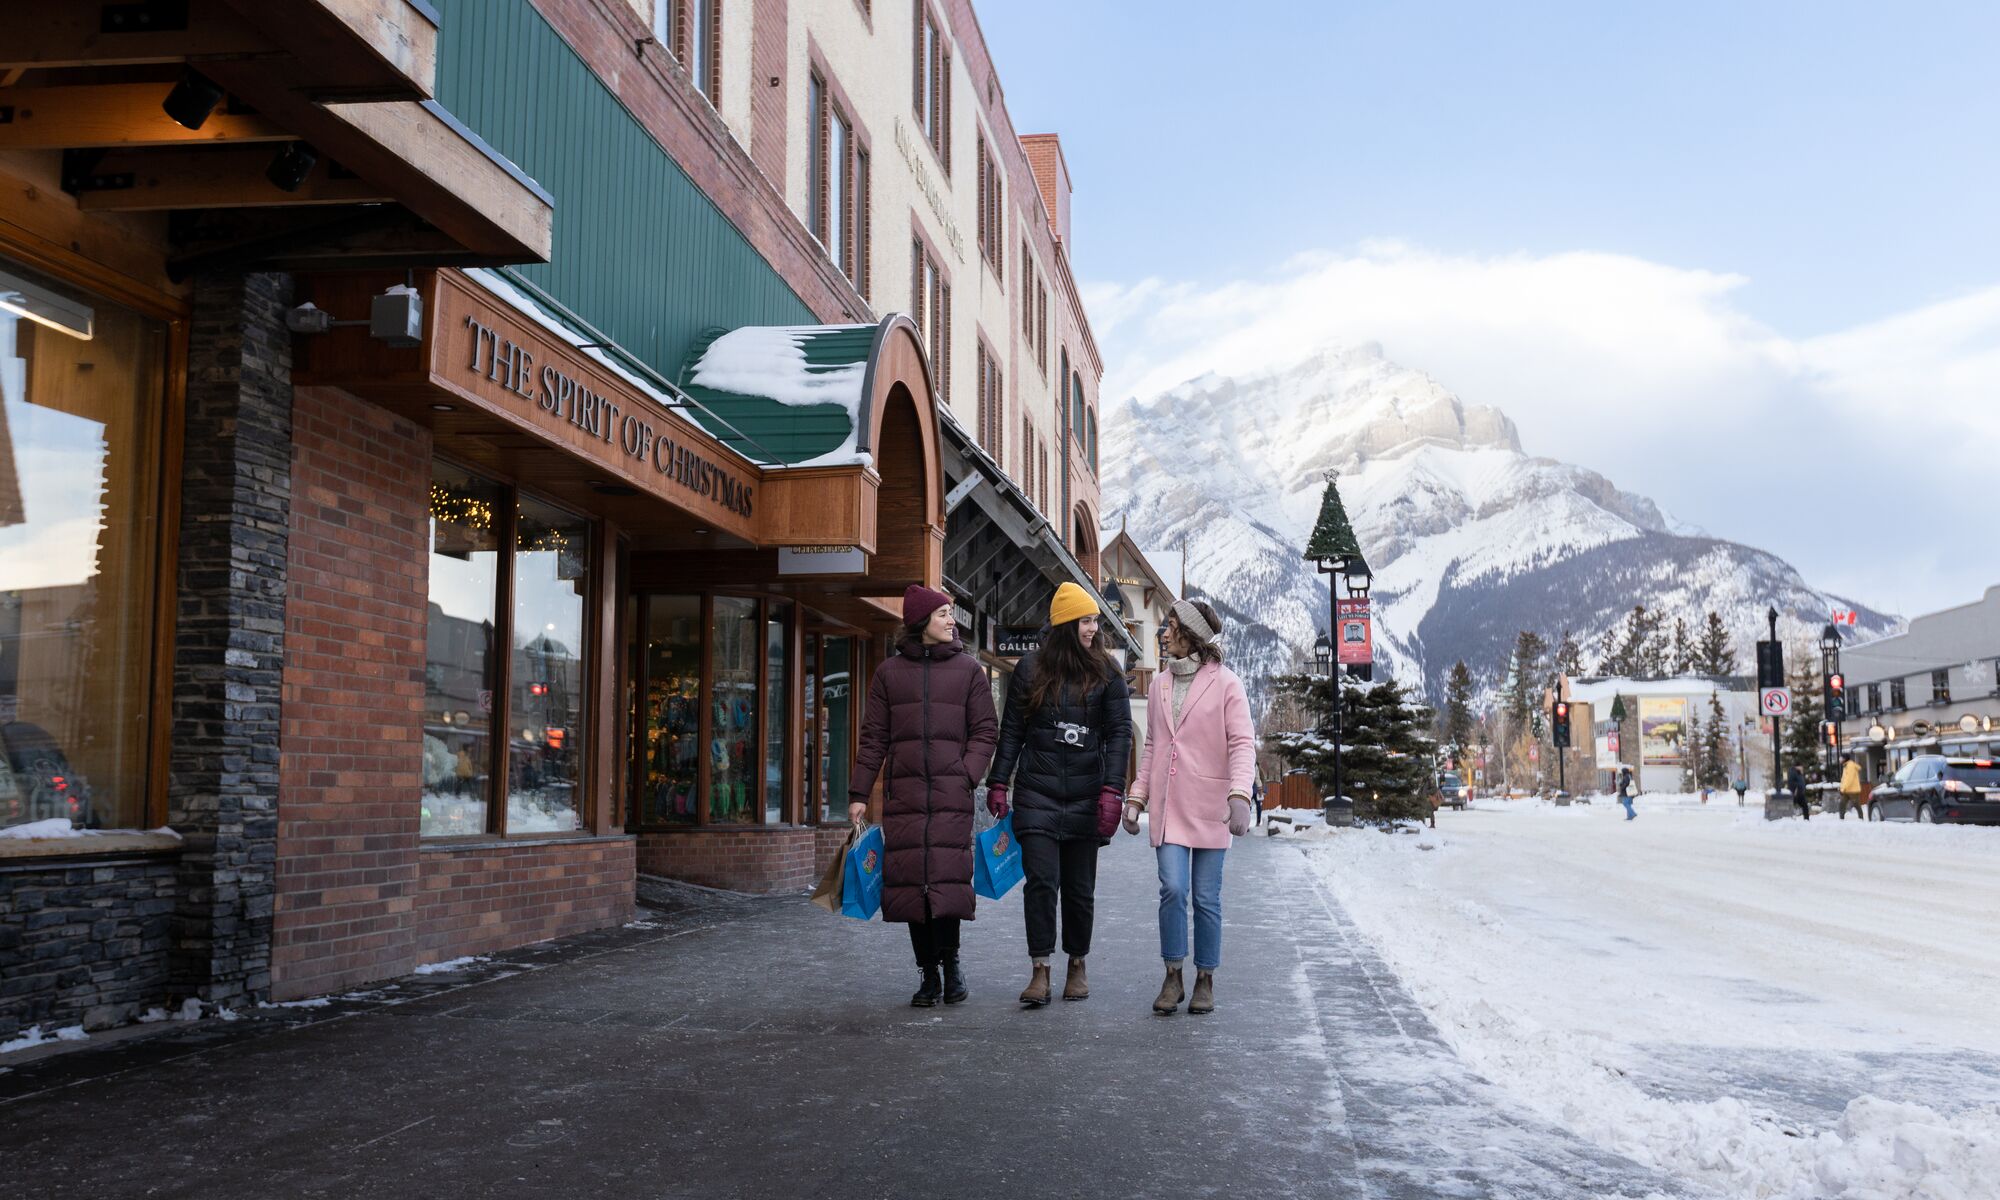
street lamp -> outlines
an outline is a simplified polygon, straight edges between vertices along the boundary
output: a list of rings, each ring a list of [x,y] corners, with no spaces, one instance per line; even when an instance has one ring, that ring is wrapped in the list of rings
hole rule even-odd
[[[1331,674],[1332,656],[1331,640],[1326,632],[1320,632],[1315,639],[1312,667],[1312,673],[1315,678],[1326,678]]]
[[[1826,751],[1826,769],[1824,777],[1830,779],[1839,755],[1840,735],[1840,724],[1835,712],[1837,702],[1844,708],[1844,686],[1836,686],[1836,680],[1840,678],[1840,652],[1842,637],[1836,624],[1828,623],[1823,629],[1819,642],[1822,658],[1823,712],[1830,736],[1825,739]]]
[[[1364,599],[1373,580],[1337,489],[1338,470],[1327,470],[1321,508],[1303,556],[1329,577],[1329,634],[1327,640],[1330,661],[1332,648],[1340,643],[1337,578],[1346,578],[1351,595]],[[1342,672],[1329,661],[1328,669],[1331,691],[1333,766],[1335,800],[1345,800],[1341,774]]]

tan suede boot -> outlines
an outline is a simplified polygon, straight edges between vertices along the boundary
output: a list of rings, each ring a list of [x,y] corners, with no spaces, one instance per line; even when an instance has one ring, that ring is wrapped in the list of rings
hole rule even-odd
[[[1191,1015],[1211,1014],[1214,1009],[1213,984],[1213,972],[1203,970],[1198,972],[1192,995],[1189,1001],[1188,1010]]]
[[[1028,1007],[1039,1007],[1047,1005],[1051,998],[1050,970],[1047,964],[1034,964],[1030,983],[1019,997],[1021,1004]]]
[[[1077,1001],[1086,1000],[1089,996],[1089,989],[1086,976],[1084,959],[1072,956],[1068,961],[1066,980],[1063,996],[1064,1001]]]
[[[1166,970],[1165,977],[1161,990],[1153,1005],[1153,1011],[1164,1016],[1176,1012],[1185,994],[1182,971],[1180,967],[1171,967]]]

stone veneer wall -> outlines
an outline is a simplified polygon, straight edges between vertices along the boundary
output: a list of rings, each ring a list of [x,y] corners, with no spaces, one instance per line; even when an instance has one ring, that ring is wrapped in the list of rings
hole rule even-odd
[[[177,889],[176,864],[170,855],[90,861],[0,860],[0,1040],[36,1024],[52,1029],[77,1024],[93,1030],[124,1024],[166,998],[171,918]]]

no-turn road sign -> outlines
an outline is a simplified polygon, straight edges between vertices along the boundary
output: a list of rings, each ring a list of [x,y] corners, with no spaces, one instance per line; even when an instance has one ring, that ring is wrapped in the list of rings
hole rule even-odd
[[[1763,715],[1774,717],[1787,715],[1791,708],[1792,698],[1788,688],[1765,688],[1760,690],[1760,710]]]

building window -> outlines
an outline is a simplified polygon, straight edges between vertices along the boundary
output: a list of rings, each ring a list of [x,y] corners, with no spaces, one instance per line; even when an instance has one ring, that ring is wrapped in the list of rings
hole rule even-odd
[[[1936,704],[1948,704],[1951,699],[1949,676],[1949,669],[1940,669],[1931,671],[1931,703]]]
[[[1032,420],[1024,414],[1021,424],[1020,453],[1016,478],[1031,501],[1033,497],[1033,457],[1034,437]]]
[[[1098,471],[1098,430],[1094,409],[1086,412],[1088,436],[1087,441],[1087,460],[1094,476]]]
[[[1890,682],[1890,705],[1893,710],[1901,711],[1907,708],[1906,689],[1905,680],[1897,679]]]
[[[793,605],[786,601],[751,597],[653,594],[642,597],[645,644],[639,656],[639,791],[636,824],[648,827],[696,823],[744,825],[781,822],[785,816],[790,739],[800,726],[791,725],[790,693]]]
[[[1023,340],[1032,345],[1034,333],[1034,306],[1033,285],[1035,274],[1029,241],[1024,237],[1019,260],[1022,321],[1021,329]]]
[[[1037,314],[1036,337],[1037,359],[1038,368],[1046,379],[1048,371],[1048,296],[1045,284],[1038,278],[1037,285]]]
[[[941,21],[926,0],[914,0],[915,17],[913,45],[913,101],[918,124],[937,156],[945,174],[950,175],[951,55]]]
[[[764,823],[774,825],[782,822],[785,795],[784,776],[788,751],[786,698],[791,664],[791,643],[790,632],[792,607],[789,603],[774,601],[766,604],[764,662],[764,714],[763,793]]]
[[[1003,202],[1004,187],[999,167],[982,129],[978,139],[979,173],[978,185],[979,199],[978,239],[983,255],[1004,285],[1005,208]]]
[[[756,599],[718,596],[713,601],[710,635],[712,662],[712,731],[708,813],[711,824],[753,823],[760,808],[758,790],[761,773],[755,768],[759,758],[758,686],[761,643]]]
[[[697,89],[718,109],[720,104],[721,0],[659,0],[655,12],[655,36],[683,66]]]
[[[1881,693],[1879,684],[1869,684],[1866,688],[1866,709],[1870,712],[1881,712]]]
[[[869,182],[868,159],[858,140],[851,117],[830,97],[828,87],[816,72],[808,76],[808,209],[810,229],[863,296],[867,296]]]
[[[585,825],[584,744],[590,686],[587,614],[593,531],[589,520],[448,463],[433,462],[431,494],[423,802],[419,832],[424,836],[571,832]],[[493,804],[497,780],[505,779],[505,806]],[[512,598],[511,612],[500,606],[502,580]],[[503,681],[496,648],[508,646]]]
[[[1049,473],[1049,454],[1045,443],[1038,446],[1037,493],[1037,506],[1045,515],[1048,510]]]
[[[61,819],[78,828],[144,828],[157,822],[149,789],[156,658],[155,596],[160,583],[161,437],[168,335],[166,327],[0,260],[0,291],[10,303],[0,310],[0,752],[0,827]]]
[[[913,269],[912,289],[914,317],[929,346],[934,385],[940,401],[948,401],[950,390],[950,353],[951,289],[937,261],[921,237],[912,241]]]
[[[1084,448],[1086,441],[1086,403],[1082,378],[1079,372],[1073,372],[1071,376],[1071,426],[1075,440],[1080,448]]]
[[[642,764],[636,821],[644,825],[691,823],[698,819],[702,702],[702,599],[693,595],[655,595],[646,598],[643,700],[644,727],[641,734]]]

